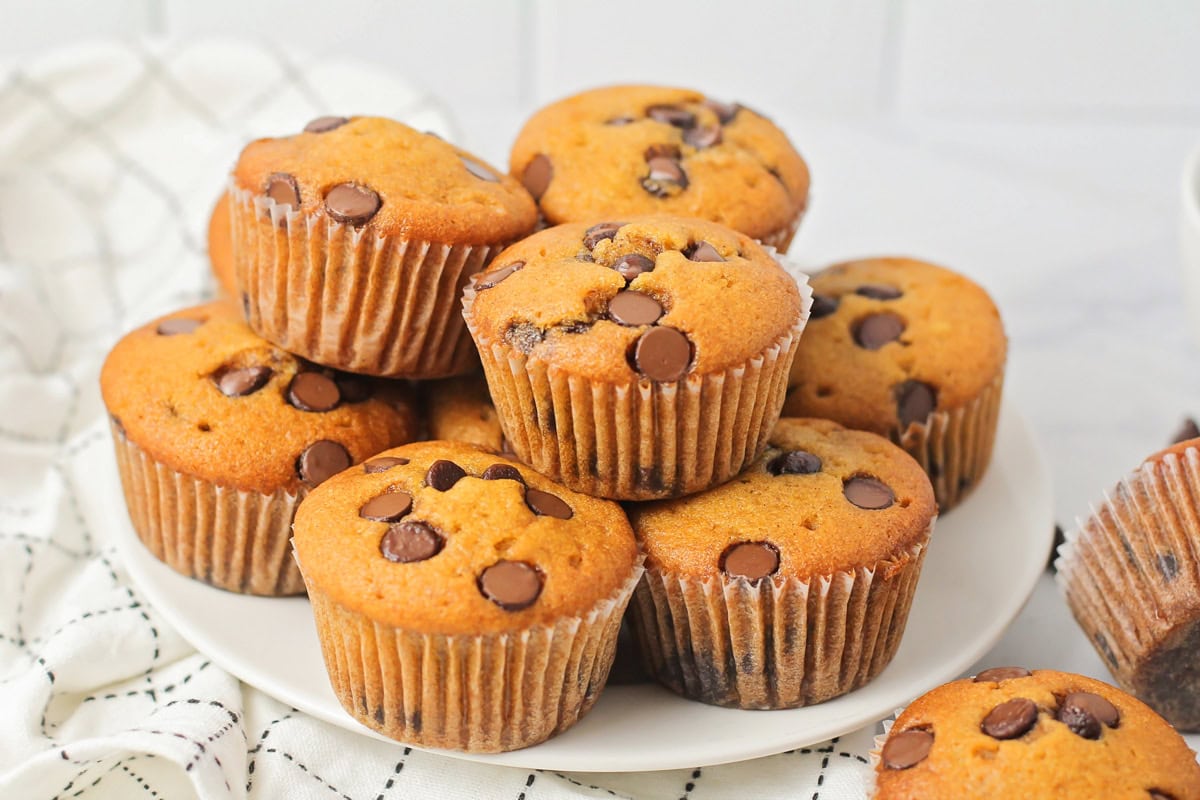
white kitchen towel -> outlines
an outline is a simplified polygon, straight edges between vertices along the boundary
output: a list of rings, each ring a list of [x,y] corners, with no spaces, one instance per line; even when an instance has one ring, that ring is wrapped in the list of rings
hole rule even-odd
[[[315,115],[348,111],[389,115],[455,139],[452,120],[435,100],[366,65],[301,59],[273,47],[208,40],[184,46],[105,44],[57,52],[0,69],[0,411],[0,799],[131,798],[165,799],[294,798],[389,800],[396,798],[774,798],[864,798],[873,727],[825,744],[741,764],[645,774],[564,774],[481,765],[377,741],[312,719],[245,685],[191,649],[138,594],[114,552],[107,498],[95,495],[113,482],[96,479],[96,469],[113,469],[96,376],[104,356],[120,334],[161,313],[208,298],[214,290],[204,245],[208,215],[240,146],[253,137],[297,129]]]

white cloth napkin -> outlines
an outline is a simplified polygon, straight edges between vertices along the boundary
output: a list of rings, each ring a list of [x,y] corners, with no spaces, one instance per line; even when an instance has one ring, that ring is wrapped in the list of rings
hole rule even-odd
[[[384,743],[312,719],[225,674],[175,634],[131,584],[110,542],[109,498],[97,497],[96,470],[114,469],[96,380],[103,357],[120,334],[158,314],[203,300],[213,292],[204,242],[208,214],[242,143],[254,137],[297,129],[315,115],[348,110],[389,115],[454,139],[451,119],[432,98],[361,64],[302,61],[276,49],[222,40],[180,47],[108,44],[62,51],[0,70],[0,442],[0,797],[23,800],[81,798],[309,798],[387,800],[394,798],[766,798],[864,798],[873,727],[819,746],[741,764],[642,774],[564,774],[481,765]]]

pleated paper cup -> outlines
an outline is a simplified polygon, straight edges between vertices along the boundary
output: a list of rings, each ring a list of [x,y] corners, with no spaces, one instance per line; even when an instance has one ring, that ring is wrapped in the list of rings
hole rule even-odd
[[[359,227],[339,223],[325,214],[304,214],[232,184],[229,188],[235,265],[247,321],[257,334],[285,349],[321,365],[359,373],[396,378],[428,379],[467,373],[475,367],[474,348],[461,319],[459,296],[470,275],[480,271],[510,242],[489,245],[447,244],[375,234],[370,225]]]
[[[640,559],[629,579],[614,593],[581,616],[559,619],[553,624],[511,632],[474,635],[423,634],[383,624],[339,604],[314,585],[308,589],[330,682],[344,709],[359,722],[391,738],[417,746],[483,753],[508,751],[534,745],[570,728],[593,706],[605,684],[613,659],[621,618],[642,572]]]
[[[632,610],[649,672],[660,682],[684,697],[715,705],[751,709],[782,709],[816,704],[857,689],[875,678],[891,661],[901,641],[933,525],[932,521],[920,540],[902,553],[869,567],[802,580],[794,578],[750,580],[721,573],[702,578],[673,575],[650,567],[635,593]]]
[[[135,531],[153,555],[179,573],[232,592],[271,596],[303,594],[304,583],[290,551],[291,521],[304,493],[292,494],[280,489],[269,495],[225,487],[179,472],[153,459],[113,423],[112,428],[117,462],[126,501]]]

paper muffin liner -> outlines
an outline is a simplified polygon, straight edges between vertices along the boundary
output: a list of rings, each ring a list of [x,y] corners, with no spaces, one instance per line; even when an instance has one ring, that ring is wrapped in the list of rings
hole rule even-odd
[[[616,592],[596,604],[585,614],[518,631],[476,635],[423,634],[381,624],[334,601],[317,586],[307,587],[332,688],[345,710],[360,723],[391,738],[418,746],[483,753],[508,751],[534,745],[568,729],[593,706],[605,684],[613,659],[621,618],[643,570],[640,556],[632,574]]]
[[[1193,445],[1178,453],[1170,453],[1144,464],[1110,490],[1088,518],[1066,534],[1056,562],[1058,583],[1076,620],[1120,686],[1150,706],[1181,731],[1200,731],[1200,680],[1195,676],[1196,648],[1200,630],[1200,578],[1196,556],[1200,533],[1200,449]]]
[[[933,525],[932,521],[919,541],[897,555],[872,566],[813,578],[751,581],[718,573],[699,580],[649,568],[635,593],[631,608],[649,673],[679,695],[714,705],[752,709],[794,708],[822,702],[863,686],[878,675],[892,659],[901,641]]]
[[[461,319],[459,296],[470,275],[480,271],[510,242],[489,245],[445,244],[394,236],[378,236],[367,227],[344,225],[323,214],[306,215],[231,183],[229,187],[235,265],[247,321],[255,333],[289,351],[322,365],[353,372],[396,378],[431,379],[470,372],[474,365],[474,349]]]
[[[1002,370],[975,398],[959,408],[931,413],[923,423],[915,423],[895,438],[898,444],[918,462],[931,480],[940,512],[944,513],[967,497],[982,479],[990,463],[999,419],[1004,374]]]
[[[304,583],[291,553],[290,542],[292,517],[304,494],[291,494],[281,489],[269,495],[225,487],[179,472],[153,459],[113,424],[112,430],[119,473],[132,524],[139,537],[154,556],[179,573],[229,591],[246,594],[280,596],[304,593]]]
[[[487,340],[472,324],[470,311],[477,292],[468,284],[463,297],[466,323],[476,344],[504,435],[518,459],[570,489],[596,497],[623,500],[647,500],[688,495],[731,479],[763,451],[784,402],[790,368],[811,304],[811,288],[801,283],[801,312],[798,322],[766,349],[741,364],[710,374],[690,374],[675,383],[634,379],[624,383],[606,383],[581,376],[521,353],[505,343]]]

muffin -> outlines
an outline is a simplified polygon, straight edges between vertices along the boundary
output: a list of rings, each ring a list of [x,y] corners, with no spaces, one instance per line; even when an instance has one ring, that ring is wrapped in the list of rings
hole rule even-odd
[[[489,394],[486,381],[481,372],[468,375],[422,383],[427,434],[429,439],[465,442],[493,452],[511,455],[512,451],[503,435],[494,404]]]
[[[529,468],[467,444],[431,441],[396,448],[329,480],[307,497],[295,517],[294,547],[308,590],[333,690],[348,713],[363,724],[390,737],[418,746],[491,753],[533,745],[569,728],[593,705],[604,685],[612,660],[622,614],[641,571],[638,549],[620,506],[560,487]]]
[[[937,510],[929,480],[909,455],[880,436],[844,428],[828,420],[784,419],[774,428],[767,451],[734,481],[689,497],[631,506],[630,519],[646,557],[646,575],[636,591],[632,611],[650,672],[666,686],[685,697],[712,704],[753,709],[790,708],[818,703],[854,690],[872,680],[890,662],[900,642]]]
[[[930,475],[942,513],[961,502],[980,481],[990,462],[998,419],[1007,345],[999,312],[984,290],[960,274],[928,263],[904,258],[877,258],[847,262],[830,267],[812,277],[813,299],[811,322],[792,366],[790,390],[783,414],[828,418],[847,426],[887,436],[907,450]]]
[[[306,492],[324,479],[388,447],[414,438],[418,419],[404,387],[315,368],[255,336],[228,303],[213,303],[179,311],[134,330],[116,344],[103,365],[99,385],[109,413],[120,475],[133,526],[151,553],[180,573],[230,591],[263,595],[287,595],[304,591],[288,545],[292,515]]]
[[[637,214],[667,214],[698,217],[720,223],[786,252],[807,206],[810,180],[808,167],[781,130],[767,118],[745,106],[717,101],[691,90],[650,86],[614,86],[584,92],[544,107],[527,122],[513,145],[509,167],[535,198],[548,224],[625,218]]]
[[[1179,730],[1200,731],[1200,566],[1195,555],[1200,541],[1200,515],[1196,509],[1200,491],[1200,439],[1193,438],[1151,456],[1130,475],[1117,484],[1077,529],[1068,532],[1060,553],[1057,578],[1076,620],[1121,686],[1151,706]]]
[[[222,296],[240,302],[240,292],[238,288],[232,253],[231,228],[229,194],[223,193],[219,198],[212,211],[207,231],[208,253],[212,272]]]
[[[1200,765],[1182,737],[1145,705],[1116,688],[1084,676],[1054,671],[1001,667],[940,686],[916,700],[901,713],[887,735],[876,768],[875,800],[994,800],[998,798],[1085,800],[1104,798],[1139,800],[1193,800],[1200,797]]]
[[[425,379],[464,373],[472,368],[475,358],[457,306],[463,284],[507,244],[529,233],[536,223],[536,206],[519,183],[434,135],[422,133],[395,121],[372,117],[316,119],[295,135],[252,142],[243,151],[231,177],[232,251],[239,284],[246,295],[246,316],[252,328],[266,339],[298,355],[330,367],[380,376]]]

